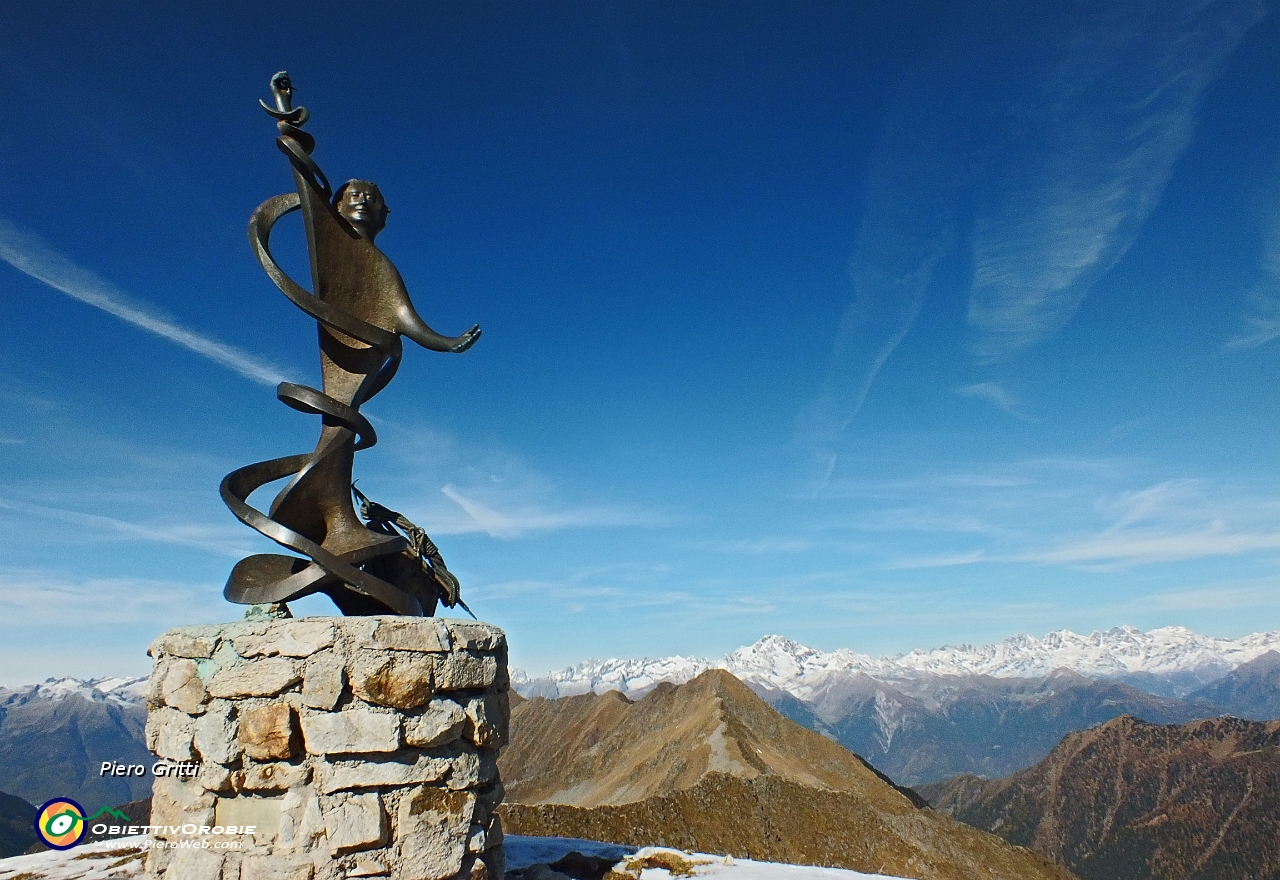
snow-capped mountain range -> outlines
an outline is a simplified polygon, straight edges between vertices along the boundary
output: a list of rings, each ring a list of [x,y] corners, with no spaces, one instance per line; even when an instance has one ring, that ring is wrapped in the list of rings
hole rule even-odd
[[[61,701],[73,695],[78,695],[95,702],[107,701],[124,704],[142,704],[145,700],[148,683],[147,678],[106,677],[84,680],[67,677],[59,679],[51,678],[42,683],[14,688],[0,687],[0,705],[27,702],[33,700]]]
[[[1037,678],[1063,668],[1091,678],[1180,677],[1203,685],[1272,650],[1280,652],[1280,631],[1252,634],[1236,639],[1208,637],[1182,627],[1167,627],[1145,632],[1128,625],[1084,636],[1064,629],[1038,638],[1021,633],[994,645],[965,645],[916,650],[900,655],[876,658],[847,649],[823,652],[778,635],[765,636],[752,645],[738,648],[718,660],[677,656],[654,659],[595,659],[535,677],[516,667],[510,670],[512,685],[523,695],[552,697],[617,690],[629,695],[643,694],[659,682],[683,683],[712,668],[726,669],[744,681],[789,693],[802,700],[811,700],[830,678],[861,674],[878,681],[903,682],[936,676],[986,675],[998,678]],[[57,701],[76,693],[90,700],[137,704],[145,701],[147,678],[107,677],[83,680],[68,677],[15,688],[0,687],[0,704],[37,699]]]
[[[777,635],[766,636],[752,645],[738,649],[717,660],[676,656],[652,660],[591,660],[534,678],[518,668],[510,670],[513,687],[523,695],[552,697],[617,690],[629,695],[643,694],[661,680],[680,684],[711,668],[724,668],[746,682],[788,692],[801,700],[810,700],[832,678],[861,674],[877,680],[900,682],[936,676],[986,675],[999,678],[1038,678],[1062,668],[1090,678],[1177,677],[1203,685],[1272,650],[1280,651],[1280,632],[1256,633],[1235,640],[1201,635],[1183,627],[1167,627],[1145,632],[1126,625],[1084,636],[1063,629],[1038,638],[1020,633],[996,645],[942,647],[877,659],[845,648],[825,653]]]

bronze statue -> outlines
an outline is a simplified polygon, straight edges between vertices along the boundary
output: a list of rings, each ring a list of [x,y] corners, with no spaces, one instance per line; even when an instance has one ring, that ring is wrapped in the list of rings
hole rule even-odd
[[[465,352],[481,336],[478,324],[456,338],[439,335],[416,313],[398,270],[374,244],[389,211],[376,184],[353,179],[334,192],[311,156],[316,140],[300,128],[310,116],[304,107],[292,107],[292,85],[285,71],[270,80],[276,107],[262,105],[278,122],[277,144],[290,161],[297,191],[269,199],[255,210],[249,222],[249,239],[267,275],[291,301],[318,320],[323,390],[281,382],[276,396],[294,409],[322,416],[323,426],[315,451],[248,465],[229,474],[221,484],[222,499],[241,521],[304,557],[259,553],[238,562],[223,592],[229,601],[252,605],[281,603],[320,591],[329,595],[344,614],[432,615],[438,596],[451,606],[459,602],[457,583],[427,535],[399,514],[372,503],[357,492],[366,523],[357,514],[352,500],[354,452],[376,444],[376,433],[358,408],[385,387],[397,370],[402,354],[401,335],[435,352]],[[314,295],[289,278],[273,259],[268,245],[272,228],[283,214],[302,211],[311,261]],[[259,486],[291,476],[265,515],[245,502]]]

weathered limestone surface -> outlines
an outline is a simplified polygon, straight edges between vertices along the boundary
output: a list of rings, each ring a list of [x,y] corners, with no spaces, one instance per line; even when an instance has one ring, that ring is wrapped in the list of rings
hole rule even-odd
[[[230,624],[181,628],[164,634],[149,649],[155,661],[148,698],[147,745],[155,754],[172,761],[199,762],[198,771],[182,778],[156,778],[153,797],[153,835],[159,843],[146,858],[146,877],[173,880],[334,880],[365,877],[392,880],[502,880],[504,866],[501,825],[494,811],[503,797],[496,764],[497,749],[506,743],[509,714],[506,641],[503,632],[487,624],[434,618],[350,617],[242,621]]]

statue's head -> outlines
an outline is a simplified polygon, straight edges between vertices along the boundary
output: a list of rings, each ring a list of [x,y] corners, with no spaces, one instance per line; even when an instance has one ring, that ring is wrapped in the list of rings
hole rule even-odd
[[[334,204],[339,214],[354,226],[367,238],[371,240],[384,228],[389,210],[377,185],[368,181],[353,179],[339,188],[334,195]]]

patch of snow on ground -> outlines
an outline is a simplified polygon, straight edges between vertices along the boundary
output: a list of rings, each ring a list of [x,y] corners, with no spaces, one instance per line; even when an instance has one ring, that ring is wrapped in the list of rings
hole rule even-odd
[[[886,875],[871,875],[844,869],[801,866],[682,852],[666,848],[652,847],[639,850],[635,847],[580,839],[507,835],[504,840],[508,870],[524,869],[533,864],[555,862],[573,849],[587,856],[617,858],[661,852],[675,852],[694,865],[694,877],[721,880],[903,880]],[[51,850],[47,852],[0,859],[0,880],[11,880],[20,876],[30,880],[119,880],[142,877],[142,859],[130,856],[141,852],[147,837],[140,835],[87,844],[63,851]],[[671,880],[671,876],[665,869],[647,868],[641,872],[641,880]]]
[[[118,880],[143,876],[143,863],[140,854],[147,838],[143,835],[117,838],[78,846],[68,850],[50,850],[46,852],[0,859],[0,880],[22,877],[28,880]]]
[[[575,850],[587,856],[610,858],[622,858],[636,852],[638,848],[634,846],[597,842],[588,840],[557,837],[536,837],[505,834],[503,838],[507,870],[524,869],[534,864],[555,862],[569,852]]]

